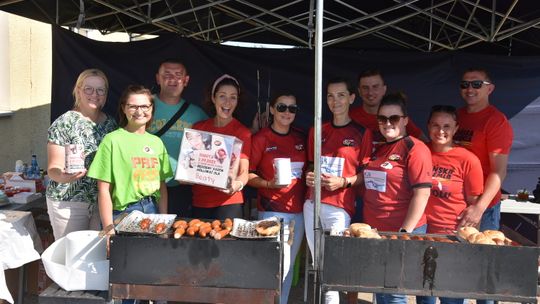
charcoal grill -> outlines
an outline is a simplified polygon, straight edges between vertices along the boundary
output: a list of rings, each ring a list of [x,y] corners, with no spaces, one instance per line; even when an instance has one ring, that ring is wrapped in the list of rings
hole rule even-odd
[[[223,303],[279,303],[281,275],[283,245],[277,239],[265,240],[247,240],[228,238],[219,240],[184,237],[179,239],[128,235],[116,235],[111,237],[110,248],[110,272],[109,276],[111,297],[118,299],[166,300],[173,301]]]
[[[476,299],[489,299],[507,301],[536,303],[539,251],[537,247],[515,246],[497,246],[460,243],[449,243],[413,240],[368,239],[333,236],[326,234],[322,237],[324,250],[322,259],[321,286],[322,291],[330,290],[390,293]],[[433,258],[432,250],[437,252],[437,257]],[[427,254],[432,257],[425,264]],[[433,269],[433,261],[436,265],[430,276],[429,271]],[[427,270],[426,264],[430,264]]]

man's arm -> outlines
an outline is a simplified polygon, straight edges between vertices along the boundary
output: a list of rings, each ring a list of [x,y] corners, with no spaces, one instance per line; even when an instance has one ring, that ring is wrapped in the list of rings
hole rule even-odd
[[[489,158],[491,171],[489,173],[485,181],[484,192],[477,201],[476,204],[468,206],[463,212],[460,218],[461,220],[459,226],[477,226],[480,224],[481,218],[484,212],[500,189],[503,182],[506,176],[508,159],[508,155],[502,154],[490,153]]]

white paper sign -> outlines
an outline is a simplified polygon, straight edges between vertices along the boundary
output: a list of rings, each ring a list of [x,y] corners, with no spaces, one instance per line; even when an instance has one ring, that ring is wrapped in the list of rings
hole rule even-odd
[[[345,162],[344,158],[338,157],[334,157],[322,156],[321,159],[321,173],[341,177],[343,173],[344,162]]]
[[[366,189],[377,190],[375,191],[384,192],[386,191],[386,178],[387,174],[386,172],[371,170],[364,170],[364,180]]]

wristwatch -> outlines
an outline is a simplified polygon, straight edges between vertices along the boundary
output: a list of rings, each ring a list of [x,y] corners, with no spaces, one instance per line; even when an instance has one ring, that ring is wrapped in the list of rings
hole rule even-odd
[[[345,178],[345,188],[349,188],[353,185],[352,184],[348,178],[347,177],[343,177]]]

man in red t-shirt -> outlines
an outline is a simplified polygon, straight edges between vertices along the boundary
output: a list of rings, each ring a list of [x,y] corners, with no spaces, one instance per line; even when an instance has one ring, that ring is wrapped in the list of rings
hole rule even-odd
[[[459,129],[454,137],[456,143],[466,148],[475,154],[480,160],[484,176],[484,192],[475,204],[467,207],[460,217],[460,226],[480,226],[481,231],[490,229],[499,230],[501,186],[506,174],[508,159],[513,137],[513,130],[505,115],[489,103],[489,95],[496,89],[486,70],[472,67],[464,72],[460,85],[461,95],[467,105],[458,110],[458,119]]]
[[[374,138],[375,141],[384,142],[384,139],[379,135],[379,128],[376,117],[379,105],[387,90],[387,87],[380,71],[378,70],[365,70],[358,76],[358,92],[362,101],[361,105],[350,109],[349,115],[356,123],[373,132]],[[406,127],[407,134],[417,138],[427,143],[427,137],[423,134],[422,130],[415,125],[409,117],[409,121]]]

